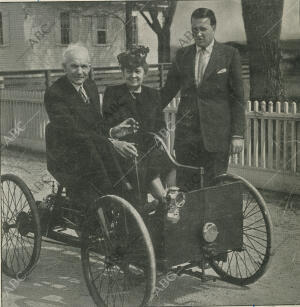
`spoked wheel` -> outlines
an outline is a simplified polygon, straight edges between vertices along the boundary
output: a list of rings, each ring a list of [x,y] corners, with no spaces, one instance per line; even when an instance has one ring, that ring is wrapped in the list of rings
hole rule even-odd
[[[216,185],[221,185],[227,183],[240,182],[243,202],[243,245],[241,251],[235,251],[229,250],[224,254],[210,260],[210,264],[215,271],[223,279],[234,284],[243,285],[249,284],[254,282],[264,274],[270,262],[272,254],[271,248],[272,238],[272,223],[268,209],[260,193],[246,180],[238,176],[227,174],[216,177]]]
[[[145,306],[151,299],[154,290],[156,274],[154,252],[149,233],[140,215],[128,202],[121,198],[113,195],[103,196],[99,201],[99,206],[97,210],[97,217],[90,217],[85,226],[81,235],[82,243],[81,256],[84,275],[90,294],[97,306]]]
[[[2,224],[1,237],[1,243],[2,251],[1,256],[3,272],[7,275],[14,278],[26,278],[35,266],[39,257],[41,246],[41,233],[40,222],[37,207],[31,192],[25,183],[17,176],[10,174],[1,175],[1,220]]]

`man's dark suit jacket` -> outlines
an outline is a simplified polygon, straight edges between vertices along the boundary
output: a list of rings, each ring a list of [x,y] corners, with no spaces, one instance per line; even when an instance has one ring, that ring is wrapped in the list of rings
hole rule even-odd
[[[200,86],[196,88],[195,81],[195,65],[196,45],[190,45],[179,50],[168,74],[166,83],[161,92],[162,105],[164,108],[179,91],[181,91],[181,100],[177,114],[177,118],[175,144],[175,149],[183,145],[188,139],[189,134],[201,133],[202,140],[206,150],[212,152],[227,152],[232,136],[243,136],[245,121],[245,107],[240,59],[238,51],[232,47],[219,43],[215,41],[209,62],[207,66]],[[199,114],[198,121],[196,130],[193,120],[195,111]]]
[[[106,88],[103,99],[103,115],[109,128],[115,126],[126,119],[131,117],[140,123],[140,129],[141,133],[137,133],[134,137],[128,137],[127,140],[137,142],[142,146],[145,147],[144,141],[145,137],[142,133],[147,132],[155,132],[166,126],[163,118],[163,114],[160,102],[159,92],[155,89],[143,85],[141,92],[135,100],[130,93],[126,84],[121,84],[123,85],[111,86]]]
[[[124,176],[118,164],[113,147],[107,137],[107,132],[100,114],[100,108],[98,91],[96,85],[92,80],[88,79],[84,82],[83,86],[90,100],[89,104],[84,103],[81,96],[67,78],[63,76],[53,83],[51,87],[46,90],[44,98],[45,105],[50,121],[47,127],[46,132],[47,166],[49,171],[61,184],[69,186],[74,186],[85,180],[92,180],[95,175],[100,180],[98,188],[105,193],[112,191],[113,181]]]

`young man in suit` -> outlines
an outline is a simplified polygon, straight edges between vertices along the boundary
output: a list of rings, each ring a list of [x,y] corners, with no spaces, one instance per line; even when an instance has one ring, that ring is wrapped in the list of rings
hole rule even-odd
[[[245,118],[245,108],[240,59],[238,51],[231,47],[217,42],[214,38],[216,27],[216,20],[214,12],[205,8],[198,8],[191,14],[191,26],[195,44],[180,49],[177,53],[171,68],[167,76],[167,81],[161,92],[162,106],[166,106],[180,89],[181,101],[178,108],[174,146],[177,160],[181,163],[205,167],[205,185],[210,185],[214,177],[227,171],[228,166],[229,154],[241,152],[243,145],[243,138]],[[177,179],[180,186],[184,186],[188,189],[194,189],[199,187],[200,180],[190,173],[183,170],[178,170]]]
[[[95,82],[88,78],[90,67],[90,57],[86,48],[78,45],[71,45],[65,51],[63,57],[63,67],[65,71],[65,75],[57,80],[46,90],[44,98],[45,106],[50,122],[46,130],[47,164],[48,170],[62,185],[67,186],[70,192],[78,202],[92,202],[97,196],[109,193],[119,194],[126,189],[130,189],[130,185],[125,176],[119,163],[119,154],[127,158],[131,158],[137,156],[137,151],[134,145],[128,142],[109,139],[108,133],[100,114],[99,94]],[[126,135],[131,119],[112,129],[115,135],[121,134]]]

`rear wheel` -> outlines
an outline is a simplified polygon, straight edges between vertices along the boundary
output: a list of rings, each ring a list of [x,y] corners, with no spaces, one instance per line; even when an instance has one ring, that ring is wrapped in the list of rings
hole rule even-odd
[[[1,258],[3,272],[7,275],[14,278],[26,278],[35,266],[38,260],[40,253],[42,237],[38,212],[33,196],[26,184],[17,176],[10,174],[1,175],[1,220],[2,224],[1,239],[1,245],[2,249]]]
[[[210,264],[216,273],[220,275],[222,279],[235,284],[244,285],[249,284],[254,282],[264,274],[270,262],[272,254],[272,250],[271,246],[272,240],[272,224],[269,212],[264,200],[261,195],[254,186],[244,179],[238,176],[228,174],[224,174],[215,178],[215,184],[220,185],[228,183],[241,182],[241,189],[243,204],[243,245],[241,251],[228,250],[226,253],[210,259]]]
[[[140,215],[128,202],[121,198],[113,195],[109,195],[101,198],[99,202],[99,206],[97,210],[97,217],[90,217],[83,229],[81,237],[82,241],[81,257],[84,275],[90,293],[97,306],[145,306],[151,299],[155,285],[155,260],[153,246],[147,229]]]

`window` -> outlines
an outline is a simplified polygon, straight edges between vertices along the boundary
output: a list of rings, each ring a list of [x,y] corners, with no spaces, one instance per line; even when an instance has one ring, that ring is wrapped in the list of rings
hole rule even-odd
[[[2,18],[2,14],[0,11],[0,45],[3,45],[4,43],[3,27]]]
[[[97,16],[96,28],[97,38],[96,37],[97,44],[106,44],[107,42],[107,20],[106,16]]]
[[[66,12],[62,12],[61,14],[60,12],[61,35],[61,44],[63,44],[67,45],[70,43],[71,39],[71,22],[70,13]]]
[[[137,16],[132,16],[132,44],[134,45],[138,45],[138,29],[137,20]]]

